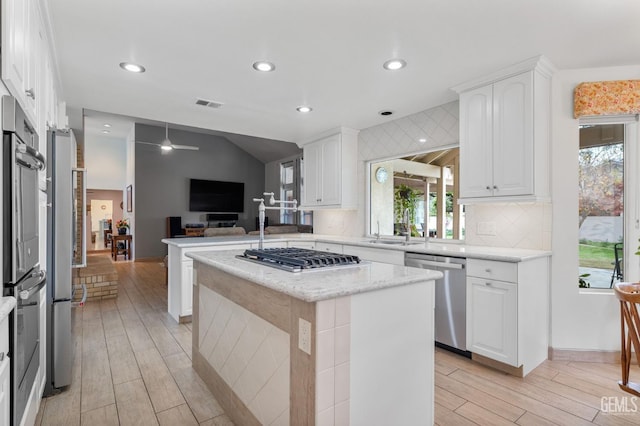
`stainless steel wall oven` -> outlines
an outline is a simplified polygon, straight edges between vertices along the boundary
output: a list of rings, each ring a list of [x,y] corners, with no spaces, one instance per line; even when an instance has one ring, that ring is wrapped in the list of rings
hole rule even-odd
[[[14,97],[4,96],[2,100],[2,113],[3,141],[1,152],[2,160],[2,188],[3,292],[5,296],[14,296],[18,301],[17,307],[10,317],[10,349],[9,353],[11,368],[11,412],[12,424],[20,424],[27,401],[35,380],[39,366],[39,326],[40,322],[39,291],[46,284],[45,272],[40,270],[39,253],[39,201],[38,172],[45,169],[45,158],[38,150],[38,135]]]

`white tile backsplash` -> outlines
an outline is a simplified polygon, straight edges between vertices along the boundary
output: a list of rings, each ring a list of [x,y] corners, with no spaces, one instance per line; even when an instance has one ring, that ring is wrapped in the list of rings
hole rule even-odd
[[[290,358],[290,335],[286,333],[242,307],[225,298],[208,288],[200,286],[200,318],[206,320],[200,328],[200,352],[217,371],[227,384],[263,425],[289,425]]]
[[[314,212],[314,232],[320,234],[352,236],[362,236],[367,233],[365,226],[365,218],[366,210],[364,165],[366,161],[407,155],[431,149],[459,144],[459,104],[457,100],[446,104],[362,130],[358,136],[358,187],[361,191],[358,203],[358,210],[319,210]],[[491,204],[466,205],[466,243],[474,245],[550,250],[551,246],[551,209],[549,203],[503,204]],[[477,223],[488,221],[496,221],[496,235],[479,235],[477,231]],[[427,143],[417,142],[420,137],[426,137]]]

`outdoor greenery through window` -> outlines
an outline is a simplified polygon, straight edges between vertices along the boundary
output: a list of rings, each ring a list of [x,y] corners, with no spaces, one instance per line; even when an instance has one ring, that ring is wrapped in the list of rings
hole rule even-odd
[[[403,235],[407,232],[405,212],[408,212],[409,230],[413,237],[422,237],[426,234],[432,238],[447,239],[464,239],[464,208],[457,203],[457,186],[458,172],[456,168],[458,164],[459,148],[452,148],[439,151],[417,154],[400,158],[369,163],[370,181],[370,234],[391,235]]]
[[[624,124],[608,124],[604,125],[585,125],[580,127],[579,172],[579,246],[580,286],[595,288],[610,288],[612,284],[623,279],[624,271],[623,257],[624,231]]]

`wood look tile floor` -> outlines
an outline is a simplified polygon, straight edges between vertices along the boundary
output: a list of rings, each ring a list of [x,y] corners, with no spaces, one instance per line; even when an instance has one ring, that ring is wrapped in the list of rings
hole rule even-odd
[[[120,282],[118,299],[87,303],[85,307],[75,309],[73,324],[75,357],[72,385],[64,392],[42,400],[35,426],[116,425],[198,425],[216,426],[233,425],[191,366],[191,324],[178,324],[166,313],[167,299],[164,266],[159,262],[119,262],[114,263],[118,271]],[[610,397],[613,404],[626,400],[632,410],[631,396],[619,390],[617,383],[621,368],[617,364],[547,361],[522,380],[482,366],[467,359],[438,349],[435,358],[435,421],[437,425],[523,425],[640,425],[640,413],[616,414],[601,411],[601,398]],[[640,369],[636,365],[631,374],[632,379],[640,380]],[[640,410],[640,400],[633,400]]]

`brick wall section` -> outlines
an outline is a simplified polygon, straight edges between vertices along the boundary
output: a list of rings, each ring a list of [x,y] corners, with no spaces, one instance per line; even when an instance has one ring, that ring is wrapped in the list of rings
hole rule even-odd
[[[91,255],[87,256],[87,266],[83,268],[74,269],[73,284],[76,289],[76,293],[73,299],[74,302],[80,301],[82,297],[81,285],[85,283],[87,290],[87,302],[112,298],[116,298],[118,294],[118,275],[109,255],[104,254]]]

